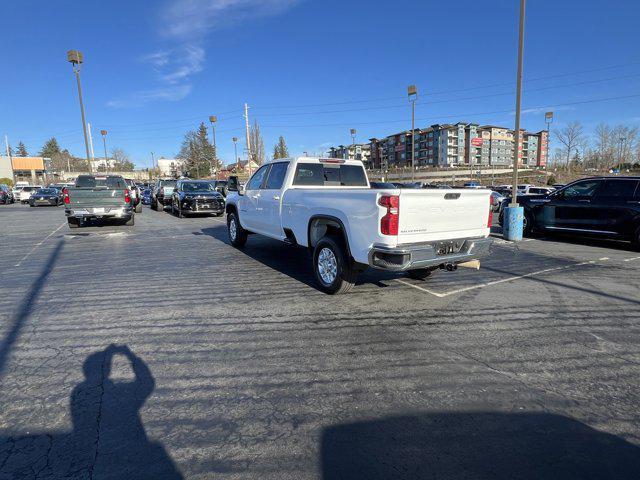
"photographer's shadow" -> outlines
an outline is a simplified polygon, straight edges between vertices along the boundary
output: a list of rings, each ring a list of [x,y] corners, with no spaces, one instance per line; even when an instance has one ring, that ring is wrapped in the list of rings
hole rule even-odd
[[[73,429],[70,433],[46,433],[24,436],[0,437],[0,478],[12,478],[33,475],[39,478],[77,478],[178,479],[182,478],[173,462],[161,444],[149,440],[138,412],[154,389],[155,382],[148,366],[126,346],[111,345],[104,350],[89,355],[83,365],[85,379],[72,390],[70,406]],[[122,355],[128,359],[135,377],[133,381],[115,382],[110,379],[112,361],[115,355]]]

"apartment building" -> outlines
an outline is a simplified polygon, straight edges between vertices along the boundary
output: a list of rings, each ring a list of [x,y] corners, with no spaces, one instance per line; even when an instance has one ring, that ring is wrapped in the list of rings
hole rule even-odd
[[[416,166],[424,166],[442,167],[479,165],[507,167],[513,164],[514,144],[514,132],[508,128],[492,125],[481,125],[473,123],[459,122],[455,124],[436,124],[424,129],[416,129],[413,133],[415,137]],[[411,165],[412,145],[412,132],[406,131],[380,139],[374,138],[370,139],[370,163],[373,168],[406,167]],[[519,163],[524,166],[545,166],[548,154],[548,135],[546,131],[534,133],[521,130],[520,135],[522,142],[518,155]]]
[[[331,147],[329,150],[329,158],[340,158],[361,160],[366,166],[370,166],[371,148],[370,142],[365,144],[346,145],[340,145],[337,147]]]

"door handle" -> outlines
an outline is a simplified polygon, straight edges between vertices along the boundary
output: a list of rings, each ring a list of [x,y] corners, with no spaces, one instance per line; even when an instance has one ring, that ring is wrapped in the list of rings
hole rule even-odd
[[[274,196],[273,194],[273,199],[275,200],[279,200],[280,198],[280,196],[276,194]]]
[[[251,198],[256,199],[257,199],[261,196],[258,194],[256,195],[252,195]]]

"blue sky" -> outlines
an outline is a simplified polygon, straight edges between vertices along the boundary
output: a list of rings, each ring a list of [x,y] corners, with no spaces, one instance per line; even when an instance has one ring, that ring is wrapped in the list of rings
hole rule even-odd
[[[220,156],[228,162],[233,160],[232,135],[240,137],[239,152],[244,146],[242,103],[250,104],[250,119],[259,121],[268,153],[280,134],[285,137],[292,153],[317,153],[328,146],[350,142],[349,128],[356,128],[359,141],[409,128],[410,111],[406,98],[406,85],[416,83],[420,93],[416,111],[419,126],[460,120],[513,126],[518,0],[436,2],[429,0],[364,1],[352,0],[191,0],[82,2],[22,0],[1,2],[3,41],[0,46],[0,134],[8,134],[13,146],[21,139],[34,154],[51,135],[80,157],[84,152],[76,90],[66,51],[75,47],[86,55],[82,75],[88,121],[93,124],[96,155],[102,151],[98,129],[108,129],[108,147],[121,146],[141,168],[150,165],[150,152],[169,158],[177,153],[182,135],[212,114],[218,114],[217,141]],[[528,2],[525,53],[524,127],[531,130],[544,129],[544,110],[556,111],[555,128],[577,119],[590,131],[600,122],[640,125],[640,35],[638,28],[640,1],[610,0],[605,3],[588,0],[537,0]]]

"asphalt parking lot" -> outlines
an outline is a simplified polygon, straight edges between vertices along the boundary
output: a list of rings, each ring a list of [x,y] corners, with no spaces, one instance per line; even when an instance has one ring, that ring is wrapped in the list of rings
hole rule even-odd
[[[422,478],[640,478],[640,253],[623,244],[536,237],[515,245],[496,239],[492,253],[479,270],[439,271],[424,282],[386,273],[367,272],[350,294],[329,297],[315,289],[307,252],[253,236],[243,252],[227,244],[225,218],[179,218],[145,208],[133,227],[104,225],[69,231],[62,209],[0,205],[0,478],[188,478],[263,479]]]

